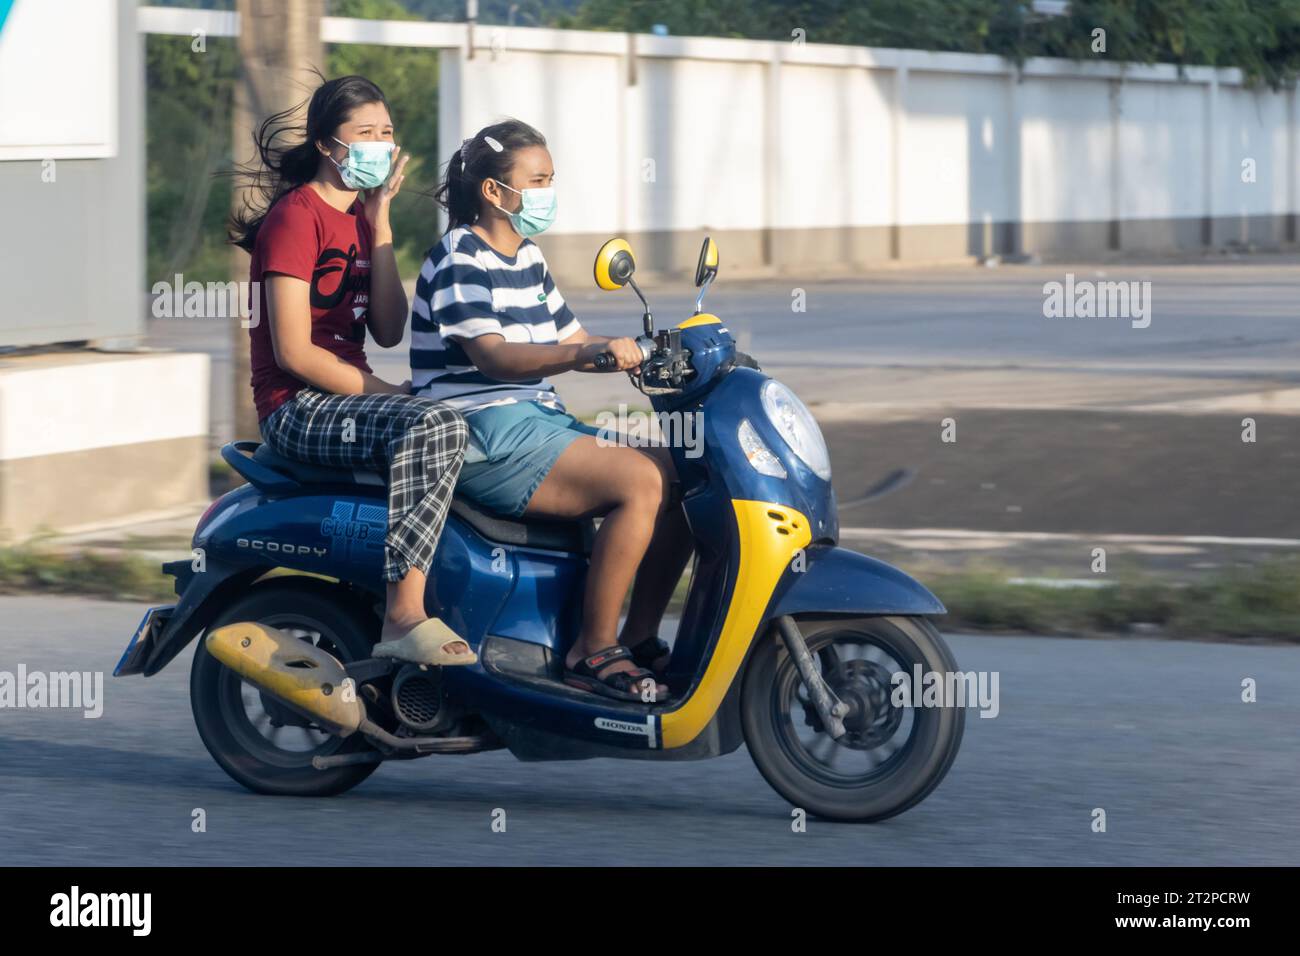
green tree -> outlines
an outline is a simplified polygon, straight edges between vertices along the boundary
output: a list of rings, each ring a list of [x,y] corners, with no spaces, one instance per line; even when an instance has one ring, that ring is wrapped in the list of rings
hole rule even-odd
[[[147,265],[149,282],[169,280],[177,271],[196,281],[225,280],[227,269],[224,223],[230,206],[230,182],[218,174],[230,166],[231,113],[236,61],[233,40],[207,37],[204,50],[196,50],[190,37],[151,35],[146,39]]]
[[[1051,17],[1034,13],[1031,0],[750,0],[586,0],[571,14],[556,13],[555,25],[572,28],[648,32],[654,24],[664,24],[672,34],[787,39],[799,28],[808,42],[999,54],[1019,63],[1034,55],[1096,60],[1092,47],[1094,29],[1106,30],[1106,59],[1118,62],[1168,63],[1241,68],[1250,80],[1278,87],[1292,84],[1300,71],[1300,0],[1072,0],[1067,16]]]

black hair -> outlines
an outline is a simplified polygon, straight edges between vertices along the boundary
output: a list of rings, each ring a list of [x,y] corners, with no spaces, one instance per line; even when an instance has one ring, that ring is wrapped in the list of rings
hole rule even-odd
[[[516,151],[533,146],[547,146],[546,139],[539,131],[518,119],[507,119],[484,128],[461,144],[447,163],[443,179],[433,195],[448,215],[447,230],[476,222],[480,211],[480,184],[489,179],[506,182],[514,165]],[[499,151],[490,144],[489,138],[501,147]]]
[[[313,93],[307,107],[305,127],[296,126],[292,117],[301,110],[301,104],[268,117],[254,135],[257,159],[236,169],[234,174],[246,188],[241,209],[231,215],[229,237],[233,244],[251,252],[260,226],[272,207],[288,192],[315,178],[321,159],[316,143],[329,140],[357,107],[372,103],[388,106],[385,96],[378,86],[364,77],[351,75],[323,81]],[[295,141],[288,144],[276,142],[284,136]]]

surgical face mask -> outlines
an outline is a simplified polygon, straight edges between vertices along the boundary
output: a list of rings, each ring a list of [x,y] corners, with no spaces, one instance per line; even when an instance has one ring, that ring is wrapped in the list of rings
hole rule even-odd
[[[334,138],[336,142],[348,148],[348,156],[342,164],[330,158],[338,170],[344,186],[350,189],[369,189],[378,187],[386,181],[391,170],[391,156],[396,144],[388,141],[360,141],[348,144]]]
[[[518,211],[510,212],[499,206],[495,207],[508,216],[513,229],[524,239],[540,234],[552,225],[556,217],[557,201],[554,187],[528,188],[521,191],[493,179],[499,186],[521,194],[521,205]]]

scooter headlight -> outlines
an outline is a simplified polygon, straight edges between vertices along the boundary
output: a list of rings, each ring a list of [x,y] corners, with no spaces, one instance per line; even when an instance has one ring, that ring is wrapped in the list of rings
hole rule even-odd
[[[774,454],[761,439],[748,420],[742,420],[737,433],[738,441],[742,451],[753,468],[762,474],[783,479],[787,477],[787,473],[779,458]]]
[[[762,387],[761,398],[764,409],[773,425],[792,450],[813,472],[826,481],[831,480],[831,468],[826,444],[815,419],[806,407],[790,389],[775,380],[770,380]]]

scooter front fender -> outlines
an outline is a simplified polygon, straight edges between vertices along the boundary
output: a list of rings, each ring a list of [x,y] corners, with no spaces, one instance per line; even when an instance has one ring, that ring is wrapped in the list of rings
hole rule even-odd
[[[909,575],[884,562],[845,548],[822,546],[808,548],[805,553],[807,565],[801,572],[792,568],[785,575],[788,583],[769,612],[769,617],[818,613],[872,616],[881,615],[943,615],[947,610],[936,596]]]

